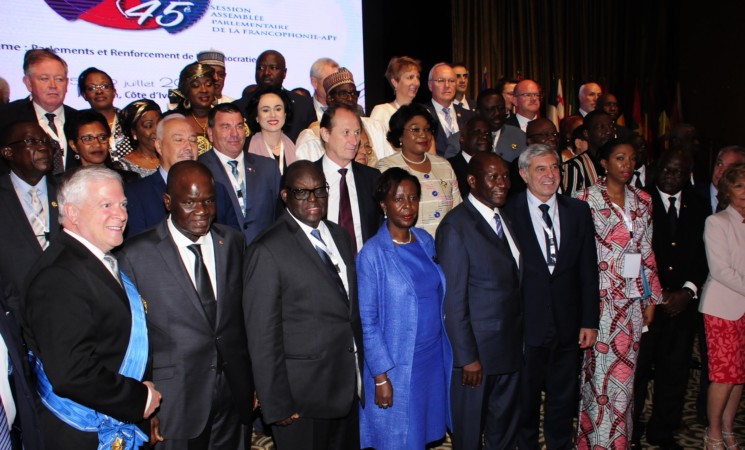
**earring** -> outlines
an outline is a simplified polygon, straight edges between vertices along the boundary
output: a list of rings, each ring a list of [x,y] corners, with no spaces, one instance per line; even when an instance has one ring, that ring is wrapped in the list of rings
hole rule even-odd
[[[191,104],[189,99],[185,99],[183,103],[183,107],[186,109],[190,109],[191,108]]]
[[[78,160],[80,159],[80,155],[77,153],[75,153],[74,157],[77,161]]]

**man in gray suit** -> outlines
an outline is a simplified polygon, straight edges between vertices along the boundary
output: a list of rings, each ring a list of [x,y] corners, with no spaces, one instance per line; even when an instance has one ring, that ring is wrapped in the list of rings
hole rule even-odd
[[[160,437],[166,450],[187,449],[236,450],[241,436],[241,423],[250,424],[253,408],[253,382],[243,322],[242,293],[242,262],[245,245],[243,235],[232,228],[216,224],[215,183],[208,169],[196,161],[181,161],[170,168],[164,203],[170,215],[157,226],[128,240],[118,256],[122,270],[133,280],[147,305],[147,320],[153,356],[153,378],[166,399],[159,411]]]
[[[458,450],[480,449],[484,434],[484,449],[501,449],[514,448],[518,423],[519,372],[522,366],[523,324],[520,302],[520,254],[509,219],[501,208],[505,204],[510,184],[508,165],[494,153],[480,152],[472,157],[468,167],[468,181],[471,191],[467,199],[451,211],[439,225],[436,237],[437,252],[447,281],[445,300],[446,328],[452,345],[454,362],[451,390],[451,403],[453,423],[453,449]]]
[[[359,449],[358,400],[364,402],[359,370],[363,362],[361,325],[358,307],[354,252],[350,237],[344,229],[330,221],[325,220],[329,188],[321,168],[306,159],[290,164],[285,173],[285,184],[280,194],[287,208],[281,217],[249,246],[245,279],[244,303],[249,346],[253,362],[257,396],[261,403],[264,421],[273,424],[273,435],[277,450],[342,450]]]
[[[503,96],[495,89],[487,89],[478,94],[476,114],[485,118],[489,121],[491,130],[490,142],[492,151],[509,163],[516,159],[526,146],[526,134],[517,127],[505,124],[505,104]],[[460,133],[455,133],[449,138],[445,157],[450,158],[456,155],[460,149]]]

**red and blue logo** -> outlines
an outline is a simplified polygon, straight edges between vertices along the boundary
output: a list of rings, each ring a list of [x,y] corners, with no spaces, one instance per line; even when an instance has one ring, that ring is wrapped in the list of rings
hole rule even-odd
[[[80,20],[110,28],[133,30],[146,30],[162,28],[168,32],[174,34],[186,29],[198,21],[205,13],[209,4],[209,0],[45,0],[48,5],[61,16],[69,21]]]

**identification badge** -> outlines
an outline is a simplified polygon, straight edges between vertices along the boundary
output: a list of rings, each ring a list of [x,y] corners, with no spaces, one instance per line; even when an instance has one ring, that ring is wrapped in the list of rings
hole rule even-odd
[[[625,256],[623,270],[621,275],[625,278],[638,278],[640,274],[641,268],[641,253],[627,253]]]

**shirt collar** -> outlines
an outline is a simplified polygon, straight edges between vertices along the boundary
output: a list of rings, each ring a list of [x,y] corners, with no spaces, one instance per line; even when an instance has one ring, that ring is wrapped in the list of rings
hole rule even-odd
[[[548,200],[544,202],[539,199],[528,189],[526,191],[527,195],[528,203],[531,210],[536,209],[542,204],[548,204],[551,210],[556,211],[556,203],[557,205],[556,196],[555,192]]]
[[[33,106],[37,117],[44,118],[46,114],[51,112],[47,111],[37,103],[32,101]],[[60,118],[64,119],[65,118],[63,105],[60,106],[50,113],[55,114],[56,118]]]
[[[198,237],[197,241],[192,241],[187,237],[179,230],[178,230],[173,222],[171,214],[169,216],[167,222],[168,229],[177,247],[183,248],[187,247],[192,244],[205,245],[210,245],[212,240],[211,239],[211,234],[209,231],[206,235]]]
[[[15,172],[11,171],[10,176],[12,184],[15,190],[25,192],[23,193],[28,193],[31,188],[35,187],[39,190],[39,194],[43,194],[46,195],[47,191],[46,176],[42,177],[36,186],[32,186],[16,175]]]

